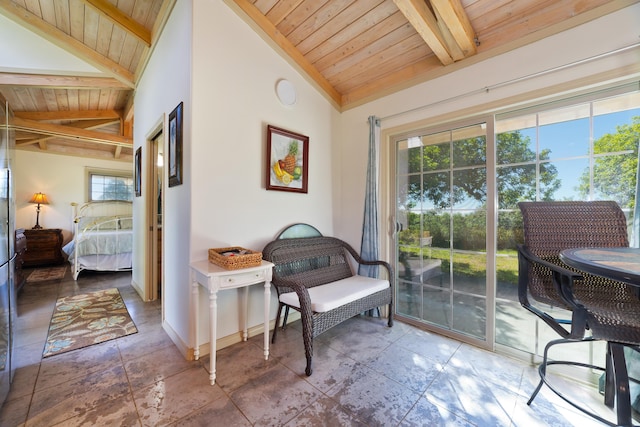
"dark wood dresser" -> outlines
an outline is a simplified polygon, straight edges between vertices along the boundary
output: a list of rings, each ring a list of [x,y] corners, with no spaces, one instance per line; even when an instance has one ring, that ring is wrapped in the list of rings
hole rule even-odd
[[[14,247],[16,255],[15,264],[15,285],[16,293],[20,292],[26,281],[26,277],[22,268],[24,261],[24,255],[27,249],[27,242],[26,237],[24,233],[24,229],[16,229],[15,234],[15,240]]]
[[[27,242],[27,250],[24,256],[24,267],[33,267],[47,265],[62,264],[64,260],[62,253],[62,247],[63,237],[61,229],[29,229],[24,231]]]

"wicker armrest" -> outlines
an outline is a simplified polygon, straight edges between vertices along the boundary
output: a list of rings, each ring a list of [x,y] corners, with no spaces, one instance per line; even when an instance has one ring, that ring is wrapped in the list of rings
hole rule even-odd
[[[575,281],[584,279],[582,275],[559,265],[548,261],[535,255],[524,245],[518,245],[519,265],[519,282],[518,293],[520,302],[522,306],[540,317],[550,326],[563,337],[574,339],[581,339],[586,328],[586,319],[584,311],[580,304],[576,302],[573,293],[573,288]],[[537,308],[530,303],[528,297],[528,288],[529,276],[528,272],[529,264],[539,264],[550,270],[551,274],[551,281],[557,294],[557,300],[555,304],[548,301],[543,301],[555,306],[564,306],[572,312],[572,321],[556,319],[545,312]],[[573,325],[570,332],[563,328],[560,324],[569,324]]]
[[[300,311],[311,311],[311,302],[307,287],[299,281],[281,278],[271,283],[278,288],[283,288],[294,291],[297,295],[300,303]]]

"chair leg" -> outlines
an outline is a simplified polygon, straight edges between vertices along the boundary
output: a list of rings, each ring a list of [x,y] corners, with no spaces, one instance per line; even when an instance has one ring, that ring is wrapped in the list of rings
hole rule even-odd
[[[393,325],[393,308],[392,304],[389,304],[388,315],[388,327],[392,327]]]
[[[540,379],[536,388],[528,400],[527,405],[531,405],[531,404],[541,389],[541,388],[545,381],[546,375],[546,369],[548,361],[548,352],[551,347],[552,346],[559,343],[566,342],[566,340],[562,339],[554,340],[547,343],[544,350],[543,355],[543,359],[541,363],[538,368]]]
[[[282,328],[283,330],[287,328],[286,327],[288,319],[289,311],[290,307],[289,306],[285,306],[285,312],[283,320]]]
[[[611,359],[612,372],[615,379],[615,401],[617,417],[617,426],[632,426],[632,416],[628,372],[626,366],[626,362],[624,352],[624,345],[619,343],[608,343],[608,355]]]
[[[275,343],[276,339],[277,331],[281,313],[283,305],[284,304],[280,303],[279,304],[276,315],[275,324],[273,331],[271,342],[273,344]]]

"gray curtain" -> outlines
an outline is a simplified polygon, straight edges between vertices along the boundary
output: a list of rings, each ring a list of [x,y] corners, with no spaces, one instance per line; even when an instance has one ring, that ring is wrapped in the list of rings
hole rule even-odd
[[[640,205],[639,207],[640,199],[640,145],[639,143],[638,154],[638,161],[636,179],[635,198],[633,218],[632,226],[632,230],[631,247],[640,248]]]
[[[365,200],[361,247],[360,256],[366,260],[375,260],[379,259],[379,231],[377,214],[378,210],[378,152],[380,141],[380,119],[374,116],[370,116],[368,120],[369,122],[369,138],[368,161]],[[370,277],[378,277],[379,271],[379,266],[366,266],[360,265],[358,269],[358,274]]]

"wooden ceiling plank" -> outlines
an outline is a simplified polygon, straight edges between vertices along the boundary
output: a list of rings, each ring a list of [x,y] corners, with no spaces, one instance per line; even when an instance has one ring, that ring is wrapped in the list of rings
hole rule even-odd
[[[69,7],[70,29],[70,34],[73,38],[84,41],[85,10],[85,6],[82,0],[69,0]]]
[[[301,4],[303,0],[280,0],[265,14],[268,19],[276,26],[288,15],[294,10]]]
[[[128,70],[111,60],[99,54],[95,51],[27,10],[18,6],[10,0],[0,0],[0,13],[12,20],[34,32],[67,51],[79,57],[102,71],[133,88],[134,86],[133,74]]]
[[[293,45],[266,17],[247,0],[229,0],[243,11],[246,16],[250,19],[262,30],[263,34],[273,42],[284,54],[286,58],[290,58],[302,71],[304,75],[308,76],[315,83],[327,94],[329,98],[339,106],[340,104],[341,96],[326,79]]]
[[[435,55],[403,68],[386,76],[359,86],[344,95],[342,102],[348,108],[352,108],[384,95],[390,94],[399,89],[406,88],[423,80],[425,75],[436,70],[444,70],[442,65]]]
[[[68,126],[46,123],[14,117],[12,127],[16,129],[35,132],[48,135],[85,141],[116,146],[121,145],[127,147],[132,145],[132,139],[116,135],[84,129],[80,129]]]
[[[16,73],[0,73],[0,85],[21,86],[37,87],[44,88],[76,89],[105,88],[119,90],[130,90],[131,88],[119,81],[113,78],[97,77],[66,76],[56,75],[28,74]]]
[[[56,17],[56,21],[55,26],[66,34],[71,34],[70,20],[69,7],[69,1],[54,1],[54,9]]]
[[[15,111],[14,115],[19,118],[30,120],[41,121],[78,120],[76,121],[93,120],[118,120],[122,117],[119,112],[115,110],[88,110],[86,111]]]
[[[89,47],[93,49],[97,49],[98,37],[98,31],[100,19],[100,14],[94,9],[90,7],[84,7],[84,17],[83,38],[83,42]]]
[[[277,4],[279,0],[250,0],[254,5],[257,9],[258,9],[265,15]]]
[[[356,41],[374,39],[375,34],[379,34],[378,38],[383,36],[390,31],[399,27],[406,21],[403,15],[400,13],[392,2],[383,2],[382,4],[351,24],[343,30],[333,35],[318,46],[307,53],[305,55],[310,62],[314,63],[321,58],[348,44],[357,45]],[[363,41],[360,43],[367,43]]]
[[[464,9],[459,0],[431,0],[432,5],[444,22],[458,45],[466,57],[476,54],[475,32],[468,18]]]
[[[353,66],[337,75],[329,80],[339,92],[343,92],[337,87],[346,81],[364,73],[371,72],[377,72],[385,67],[393,69],[397,69],[398,58],[414,62],[421,58],[428,56],[423,41],[419,35],[415,35],[387,48],[381,51],[375,55],[357,63]],[[416,56],[411,58],[410,54]]]
[[[277,27],[285,36],[287,36],[323,6],[330,0],[304,0],[302,4],[283,19]],[[256,8],[261,9],[258,5],[259,2],[256,2]]]
[[[379,58],[387,50],[402,43],[413,36],[413,43],[419,43],[420,38],[410,26],[406,25],[391,32],[384,37],[370,43],[365,47],[333,63],[327,62],[328,58],[323,58],[323,61],[318,61],[315,65],[329,81],[333,81],[335,77],[345,72],[353,67],[357,67],[365,61],[369,61],[373,58]],[[324,65],[329,64],[329,67]]]
[[[132,34],[148,46],[151,46],[151,33],[142,25],[121,11],[111,3],[105,0],[83,0],[124,30]]]
[[[292,32],[287,35],[287,38],[295,47],[301,42],[330,21],[351,4],[353,0],[333,0],[328,2],[320,8],[312,15],[307,19],[299,24]]]
[[[449,53],[437,24],[436,18],[428,8],[424,0],[393,0],[397,7],[405,16],[418,33],[444,65],[448,65],[454,63],[453,59]]]
[[[116,159],[120,158],[122,152],[122,148],[121,146],[117,146],[115,149],[114,156]]]
[[[329,22],[299,43],[296,47],[305,55],[311,50],[319,45],[332,36],[342,31],[354,22],[371,11],[380,4],[384,0],[377,0],[366,2],[356,2],[344,9]]]

